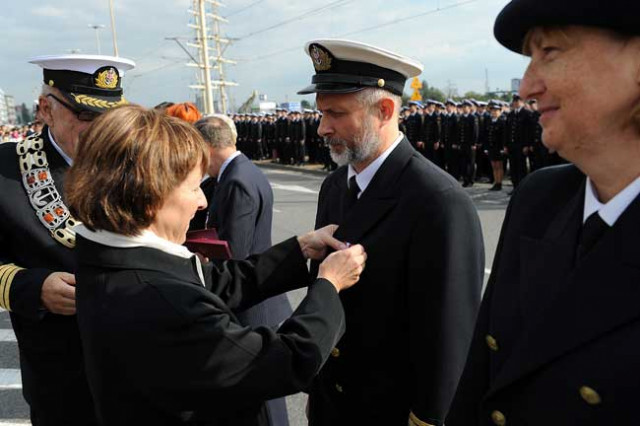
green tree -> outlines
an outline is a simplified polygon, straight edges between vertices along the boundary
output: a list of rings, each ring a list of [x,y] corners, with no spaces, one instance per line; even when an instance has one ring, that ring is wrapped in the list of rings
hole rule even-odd
[[[445,101],[446,97],[443,91],[435,87],[429,85],[425,80],[422,81],[423,89],[422,87],[421,92],[423,100],[432,99],[442,102]]]
[[[304,109],[313,109],[313,107],[311,103],[307,100],[305,99],[301,101],[301,107]]]
[[[469,99],[473,99],[481,101],[487,101],[491,98],[489,96],[485,94],[481,94],[477,92],[471,91],[469,91],[464,94],[464,98]]]
[[[21,114],[22,123],[24,124],[28,123],[32,121],[32,117],[25,103],[22,103],[20,112]]]

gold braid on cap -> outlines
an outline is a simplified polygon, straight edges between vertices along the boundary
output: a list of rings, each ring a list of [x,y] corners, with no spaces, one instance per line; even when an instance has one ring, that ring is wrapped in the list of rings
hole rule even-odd
[[[76,103],[87,106],[105,109],[115,108],[115,107],[128,104],[128,102],[123,95],[119,101],[108,101],[82,94],[78,95],[71,93]]]
[[[48,162],[44,149],[44,143],[41,134],[37,133],[18,143],[16,147],[22,179],[23,186],[28,196],[31,205],[35,211],[37,218],[50,233],[53,238],[65,247],[74,248],[76,241],[76,234],[72,228],[80,223],[72,217],[56,188],[50,172]]]

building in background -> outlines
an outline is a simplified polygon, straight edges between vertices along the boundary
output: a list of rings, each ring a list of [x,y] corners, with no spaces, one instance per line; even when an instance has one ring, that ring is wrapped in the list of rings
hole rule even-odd
[[[9,122],[8,119],[7,105],[6,102],[5,95],[4,91],[0,88],[0,124],[6,124]]]
[[[519,78],[513,78],[511,81],[511,91],[515,93],[519,92],[521,83],[522,80]]]
[[[281,107],[286,109],[289,111],[296,111],[300,112],[302,109],[301,102],[285,102],[280,105]]]
[[[17,124],[17,119],[15,105],[14,97],[11,95],[6,95],[4,96],[7,115],[7,122],[10,124]]]

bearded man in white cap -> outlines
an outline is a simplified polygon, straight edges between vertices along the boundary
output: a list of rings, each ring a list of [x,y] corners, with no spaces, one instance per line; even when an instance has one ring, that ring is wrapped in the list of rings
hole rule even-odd
[[[46,124],[41,131],[16,144],[1,144],[0,149],[0,194],[0,209],[2,220],[0,230],[0,307],[9,311],[19,347],[23,394],[30,407],[31,421],[34,426],[64,426],[97,424],[84,370],[81,348],[75,314],[75,261],[73,253],[75,234],[72,228],[76,224],[64,202],[64,176],[73,159],[79,136],[101,112],[127,103],[122,93],[121,79],[124,72],[134,67],[133,61],[116,57],[80,55],[34,57],[30,62],[42,66],[44,84],[39,100],[39,116]]]
[[[340,225],[335,235],[341,241],[365,245],[369,258],[359,286],[340,295],[346,314],[346,332],[310,389],[309,416],[311,426],[367,424],[386,425],[442,425],[464,365],[480,298],[484,266],[483,242],[478,217],[472,202],[457,182],[415,150],[399,130],[398,118],[405,81],[422,72],[422,65],[412,59],[372,46],[345,40],[318,40],[306,44],[316,72],[310,85],[299,94],[316,93],[317,108],[323,113],[318,132],[330,146],[332,159],[341,166],[324,181],[319,197],[316,228],[331,223]]]

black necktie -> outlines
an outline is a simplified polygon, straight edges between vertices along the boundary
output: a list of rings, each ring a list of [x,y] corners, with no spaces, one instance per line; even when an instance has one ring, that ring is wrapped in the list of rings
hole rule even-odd
[[[589,216],[583,225],[580,235],[577,251],[577,259],[579,260],[583,258],[592,248],[603,235],[610,227],[600,216],[597,211]]]
[[[357,184],[356,179],[356,175],[354,175],[349,179],[349,183],[343,208],[343,216],[346,216],[347,212],[351,209],[358,199],[358,194],[360,193],[360,189]]]

